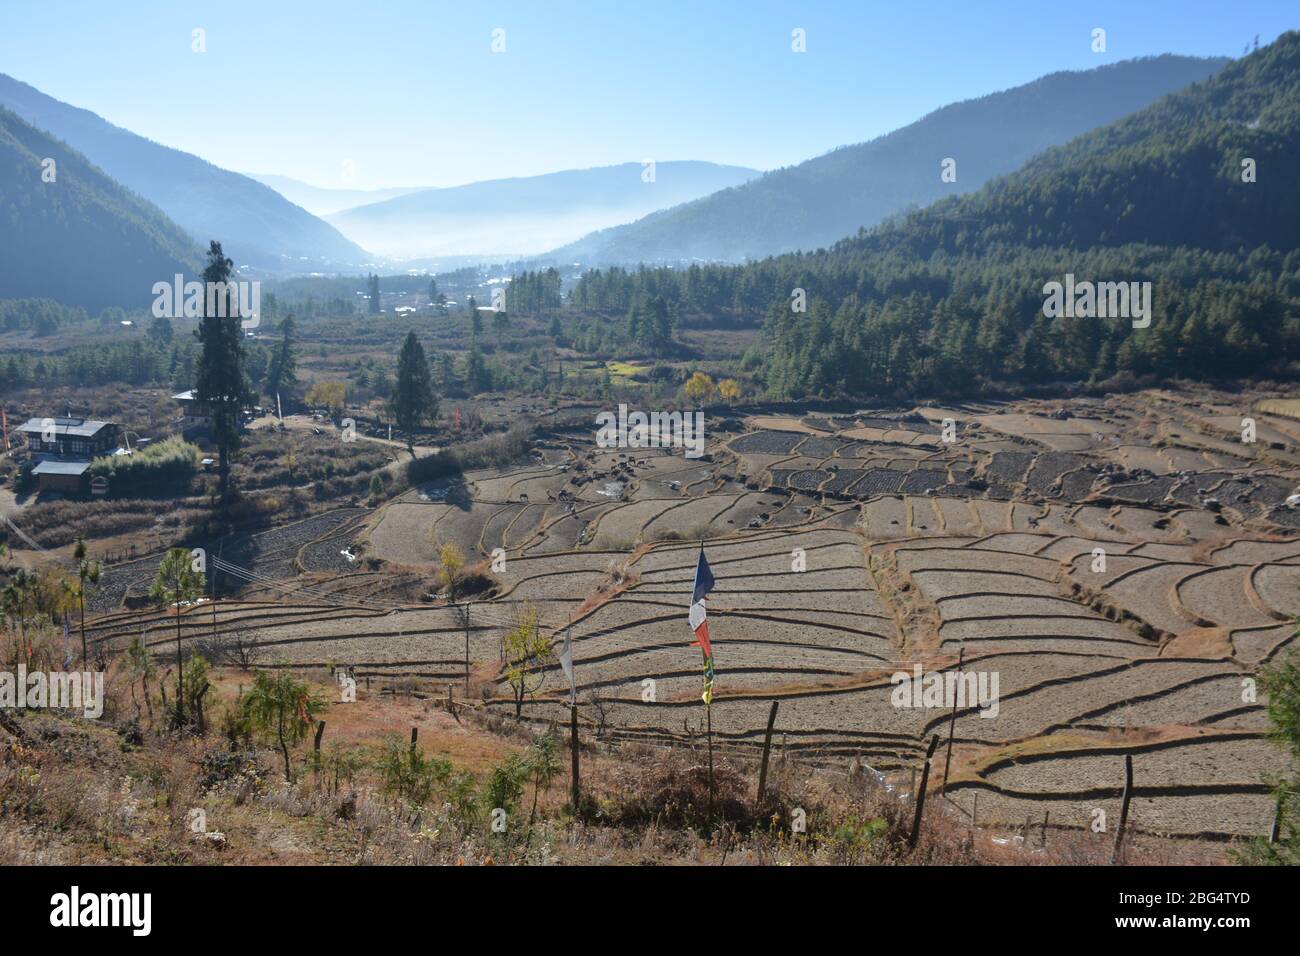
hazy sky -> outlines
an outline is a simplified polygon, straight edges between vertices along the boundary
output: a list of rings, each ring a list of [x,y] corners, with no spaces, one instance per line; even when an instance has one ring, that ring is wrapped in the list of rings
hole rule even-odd
[[[223,2],[0,0],[0,70],[143,135],[235,170],[287,175],[323,186],[443,185],[648,159],[698,159],[771,169],[890,131],[942,105],[1025,83],[1043,74],[1166,52],[1236,56],[1259,33],[1261,45],[1300,23],[1296,0],[1093,0],[1089,2],[958,0],[804,2],[752,0],[454,3],[413,0],[227,0]],[[1107,30],[1107,53],[1091,52],[1091,30]],[[806,30],[807,53],[791,52],[791,30]],[[193,28],[205,29],[207,53],[192,52]],[[505,30],[505,52],[492,53],[492,30]]]

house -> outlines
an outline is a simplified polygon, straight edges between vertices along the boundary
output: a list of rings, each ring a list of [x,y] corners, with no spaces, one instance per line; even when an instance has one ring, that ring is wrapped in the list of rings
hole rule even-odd
[[[190,389],[173,395],[172,399],[181,405],[181,415],[180,424],[184,427],[206,425],[210,424],[210,413],[205,403],[201,403],[196,397],[194,389]]]
[[[118,423],[69,417],[55,418],[31,418],[17,430],[25,436],[30,460],[36,463],[31,472],[36,481],[38,492],[54,491],[71,494],[84,493],[88,486],[88,472],[92,459],[116,452],[123,433]]]
[[[17,430],[25,436],[30,458],[42,461],[48,458],[67,459],[85,461],[110,453],[118,447],[122,434],[121,427],[116,423],[67,417],[59,418],[31,418]]]
[[[211,413],[207,404],[199,400],[194,389],[190,389],[174,395],[171,398],[181,406],[181,415],[179,423],[183,429],[202,426],[211,426]],[[244,406],[241,410],[241,420],[258,411],[256,406]]]

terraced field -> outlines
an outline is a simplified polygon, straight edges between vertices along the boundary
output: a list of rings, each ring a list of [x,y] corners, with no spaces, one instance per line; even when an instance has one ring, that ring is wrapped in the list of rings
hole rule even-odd
[[[346,509],[221,545],[231,572],[218,576],[221,599],[181,614],[184,641],[241,631],[256,638],[264,662],[283,667],[349,665],[374,682],[415,677],[439,691],[465,680],[466,654],[487,708],[513,711],[499,668],[502,635],[524,604],[537,608],[548,633],[571,635],[583,721],[603,723],[609,738],[677,745],[702,733],[701,662],[685,617],[701,540],[718,582],[708,601],[718,680],[712,718],[719,747],[752,753],[760,744],[770,701],[781,701],[778,730],[785,749],[828,764],[856,757],[883,771],[909,776],[932,733],[946,736],[952,708],[946,700],[901,707],[893,674],[946,673],[996,687],[996,705],[967,698],[956,707],[951,798],[988,825],[1018,826],[1047,812],[1053,826],[1085,829],[1098,808],[1117,813],[1123,754],[1135,758],[1133,827],[1174,838],[1222,838],[1268,832],[1272,810],[1266,779],[1285,770],[1283,753],[1266,740],[1265,702],[1250,682],[1256,668],[1293,650],[1300,599],[1300,523],[1285,502],[1300,476],[1300,441],[1294,421],[1254,408],[1268,439],[1251,446],[1232,439],[1233,401],[1250,413],[1251,396],[1194,397],[1165,391],[1055,402],[803,414],[756,414],[710,441],[706,458],[692,461],[669,449],[601,449],[585,429],[551,435],[531,461],[417,488],[375,510]],[[109,569],[91,628],[93,639],[117,644],[139,633],[162,655],[173,646],[175,617],[122,609],[146,592],[157,557]],[[473,601],[469,622],[431,596],[435,543],[455,542],[473,563],[505,557],[490,598]],[[550,663],[523,712],[536,721],[565,717],[566,681]],[[945,418],[955,422],[955,441],[944,441]]]

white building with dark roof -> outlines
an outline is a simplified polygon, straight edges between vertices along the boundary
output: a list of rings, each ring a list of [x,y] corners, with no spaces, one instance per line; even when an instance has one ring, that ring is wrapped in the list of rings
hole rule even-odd
[[[17,430],[24,435],[31,456],[36,459],[56,458],[88,461],[93,458],[110,453],[116,449],[121,439],[121,428],[117,423],[68,417],[52,418],[31,418]]]

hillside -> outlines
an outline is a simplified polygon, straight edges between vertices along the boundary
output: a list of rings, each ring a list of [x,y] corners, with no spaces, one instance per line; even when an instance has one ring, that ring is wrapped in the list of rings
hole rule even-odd
[[[288,759],[253,736],[249,720],[238,717],[239,692],[257,678],[245,669],[201,665],[211,725],[195,737],[168,730],[156,693],[145,710],[141,682],[122,670],[106,695],[104,720],[86,721],[54,712],[0,710],[0,741],[23,775],[25,804],[10,798],[0,816],[0,865],[443,865],[856,865],[1058,864],[1105,861],[1106,845],[1077,834],[1053,834],[1051,851],[1013,844],[1014,826],[986,827],[973,837],[957,811],[932,796],[915,850],[906,844],[913,817],[896,778],[890,789],[826,773],[797,757],[774,758],[761,811],[753,805],[758,770],[752,757],[718,754],[711,810],[707,768],[692,750],[626,742],[609,748],[584,722],[581,757],[581,803],[575,815],[569,792],[567,738],[483,712],[481,703],[457,699],[453,705],[360,687],[355,703],[339,704],[337,683],[323,670],[301,686],[326,703],[322,751],[314,753],[310,739],[292,746]],[[1171,852],[1137,833],[1123,862],[1140,864],[1168,858]],[[1222,850],[1198,847],[1182,852],[1185,860],[1221,860]],[[554,764],[541,781],[532,776],[530,760]],[[493,812],[505,812],[506,827],[498,833],[490,826]],[[791,821],[796,813],[807,821],[792,839]],[[193,814],[174,807],[203,808],[196,833]]]
[[[370,256],[327,224],[284,198],[271,188],[242,175],[222,169],[190,154],[164,146],[109,123],[94,113],[60,102],[9,76],[0,73],[0,104],[36,127],[47,130],[81,152],[113,178],[160,208],[200,244],[217,238],[237,264],[271,272],[323,271],[357,266],[369,261]]]
[[[675,262],[690,260],[735,261],[822,247],[906,209],[977,189],[992,178],[1015,170],[1036,153],[1134,111],[1164,95],[1212,74],[1227,61],[1168,55],[1113,64],[1088,71],[1055,73],[1020,87],[943,107],[914,123],[869,142],[843,147],[790,168],[773,171],[754,181],[642,219],[634,223],[591,235],[554,251],[555,260],[591,263]],[[957,160],[957,182],[943,183],[940,178],[940,162],[949,156]]]
[[[1264,246],[1283,251],[1295,249],[1300,238],[1300,190],[1290,175],[1300,138],[1300,33],[1292,32],[1258,53],[1230,64],[1212,78],[1164,98],[1137,113],[1050,150],[976,194],[925,210],[868,238],[846,244],[843,251],[907,251],[929,256],[941,251],[967,255],[1010,243],[1026,247],[1109,248],[1132,243],[1232,252]],[[1242,182],[1242,160],[1255,160],[1257,182]]]
[[[189,236],[158,209],[121,186],[76,151],[0,107],[0,223],[0,298],[42,297],[93,310],[112,305],[147,307],[152,283],[194,269],[200,252]],[[42,182],[42,160],[54,159],[55,181]]]
[[[654,182],[643,182],[643,166],[639,162],[535,176],[486,181],[458,187],[426,190],[356,208],[328,217],[346,236],[379,253],[400,258],[458,255],[511,256],[536,254],[599,228],[629,222],[641,216],[745,182],[758,175],[757,170],[692,161],[656,163]]]
[[[970,196],[950,199],[812,254],[788,255],[740,268],[704,267],[639,275],[611,269],[593,274],[574,290],[573,303],[588,308],[620,307],[676,286],[679,309],[686,314],[768,315],[765,334],[749,358],[763,384],[776,395],[934,393],[953,395],[1067,380],[1101,383],[1292,374],[1300,352],[1300,188],[1289,173],[1300,133],[1300,34],[1294,31],[1199,83],[1053,150]],[[1136,328],[1128,320],[1052,320],[1044,315],[1044,284],[1070,274],[1092,281],[1151,282],[1149,326]],[[793,288],[805,288],[810,305],[807,315],[789,309]],[[1256,160],[1257,181],[1244,183],[1242,161]]]

